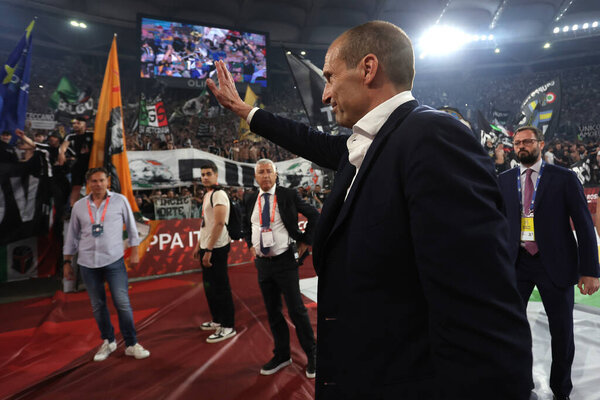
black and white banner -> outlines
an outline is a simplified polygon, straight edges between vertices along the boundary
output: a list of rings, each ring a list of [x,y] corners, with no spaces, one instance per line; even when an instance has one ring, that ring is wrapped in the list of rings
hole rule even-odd
[[[49,178],[30,175],[25,170],[23,163],[7,164],[2,163],[0,167],[0,246],[25,238],[44,235],[48,230],[50,224],[51,206],[49,182]]]
[[[192,198],[188,196],[189,197],[169,198],[159,198],[154,200],[155,220],[184,219],[188,219],[192,217]]]
[[[150,151],[128,151],[129,166],[134,190],[159,188],[166,188],[190,185],[192,181],[200,179],[200,167],[208,162],[212,162],[218,167],[218,184],[224,186],[249,187],[256,186],[254,175],[254,164],[233,161],[210,153],[195,149],[178,149],[176,150]],[[279,184],[285,187],[312,186],[316,184],[323,186],[324,170],[316,165],[302,158],[298,158],[275,163],[279,177]]]

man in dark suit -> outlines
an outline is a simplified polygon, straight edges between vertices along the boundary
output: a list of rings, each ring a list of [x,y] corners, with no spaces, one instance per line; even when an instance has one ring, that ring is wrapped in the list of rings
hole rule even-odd
[[[516,265],[517,285],[523,301],[527,303],[534,287],[538,287],[548,319],[552,342],[552,361],[550,383],[555,399],[561,400],[568,399],[573,386],[571,380],[571,368],[574,355],[573,318],[574,297],[573,285],[578,284],[581,293],[590,295],[598,290],[600,276],[596,238],[592,220],[582,187],[573,171],[542,162],[543,134],[537,127],[524,126],[517,129],[514,138],[514,147],[521,165],[501,174],[499,179],[510,227],[510,255]],[[577,239],[573,236],[570,219],[575,227]]]
[[[528,400],[531,387],[531,334],[516,286],[515,272],[508,256],[508,226],[492,162],[468,128],[450,115],[419,105],[410,92],[414,74],[414,57],[410,40],[401,29],[387,22],[373,21],[348,30],[335,40],[326,54],[323,72],[327,81],[322,100],[331,105],[339,124],[353,129],[352,136],[329,136],[303,125],[244,104],[224,63],[217,62],[219,87],[210,79],[207,84],[221,103],[249,122],[252,131],[313,162],[336,171],[334,186],[325,204],[315,232],[313,258],[318,277],[317,370],[316,399],[459,399]]]
[[[316,344],[313,331],[301,295],[299,286],[298,263],[296,259],[296,245],[298,256],[302,256],[312,243],[313,231],[319,216],[318,211],[300,198],[296,190],[282,187],[276,185],[277,174],[275,165],[271,160],[262,159],[257,162],[255,169],[255,178],[260,188],[259,192],[250,193],[244,197],[244,229],[248,246],[255,257],[255,264],[258,271],[258,281],[263,297],[274,342],[274,357],[263,366],[260,372],[263,375],[271,375],[292,363],[287,323],[282,313],[282,294],[285,300],[290,318],[294,324],[300,344],[307,356],[306,376],[314,379],[316,371]],[[298,228],[298,213],[304,214],[308,221],[304,234]]]

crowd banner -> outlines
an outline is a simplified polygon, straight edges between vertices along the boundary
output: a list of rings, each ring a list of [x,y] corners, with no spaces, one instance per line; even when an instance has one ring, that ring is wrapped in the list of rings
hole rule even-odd
[[[214,163],[219,170],[218,184],[223,186],[250,187],[256,186],[254,178],[254,164],[233,161],[204,151],[189,148],[185,149],[154,151],[128,151],[129,166],[133,188],[135,190],[169,188],[189,185],[195,180],[200,180],[200,167],[208,162]],[[275,163],[279,176],[279,184],[286,187],[312,186],[316,184],[323,186],[323,179],[325,172],[322,168],[301,157],[289,160]]]
[[[331,132],[336,130],[336,124],[333,111],[330,105],[326,105],[322,103],[322,96],[326,83],[322,70],[317,67],[308,60],[290,51],[285,51],[286,59],[305,112],[309,120],[312,127],[327,132]]]
[[[600,123],[587,123],[589,124],[584,124],[580,126],[579,127],[578,135],[580,139],[584,139],[588,138],[594,140],[599,140],[600,138]]]
[[[160,137],[164,137],[164,135],[170,133],[167,117],[163,101],[159,96],[152,100],[146,99],[145,95],[142,93],[139,105],[139,110],[138,125],[139,133],[145,135],[152,135]]]
[[[1,164],[0,166],[0,282],[24,279],[31,277],[51,276],[56,269],[57,255],[57,250],[49,231],[52,221],[49,177],[29,175],[26,167],[23,163],[13,164]]]
[[[26,120],[30,125],[31,129],[48,130],[55,130],[57,122],[53,114],[33,113],[28,112],[26,115]]]
[[[154,200],[155,220],[187,219],[191,218],[192,210],[192,198],[188,196],[187,197],[169,198],[158,198]]]
[[[561,89],[560,80],[558,77],[533,90],[525,99],[522,104],[520,110],[520,116],[518,119],[518,125],[532,125],[542,130],[547,140],[551,139],[558,124],[559,116],[561,105]]]

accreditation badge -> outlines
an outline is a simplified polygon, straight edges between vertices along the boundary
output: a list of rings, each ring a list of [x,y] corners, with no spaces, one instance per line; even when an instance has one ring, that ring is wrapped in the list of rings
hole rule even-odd
[[[266,248],[271,247],[275,245],[273,232],[271,229],[267,228],[262,228],[261,231],[261,240],[262,246]]]
[[[93,225],[92,226],[92,236],[94,237],[98,237],[102,235],[103,231],[103,225],[101,224],[95,224]]]
[[[534,220],[533,216],[522,216],[521,219],[521,241],[535,241],[534,228]]]

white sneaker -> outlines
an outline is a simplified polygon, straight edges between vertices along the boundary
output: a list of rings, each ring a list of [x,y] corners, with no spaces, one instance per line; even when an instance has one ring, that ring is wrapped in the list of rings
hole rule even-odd
[[[231,338],[232,337],[237,333],[234,328],[223,327],[219,327],[216,332],[210,335],[206,340],[207,343],[214,343]]]
[[[142,359],[146,358],[150,356],[150,352],[142,347],[139,343],[134,344],[136,345],[126,347],[125,351],[125,355],[134,357],[137,359]]]
[[[201,329],[204,330],[216,330],[221,326],[220,323],[216,323],[212,321],[206,321],[208,322],[203,322],[200,326]]]
[[[100,347],[96,354],[94,356],[93,360],[98,362],[99,361],[104,361],[112,352],[116,350],[117,346],[115,341],[109,343],[107,339],[105,339],[103,343]]]

